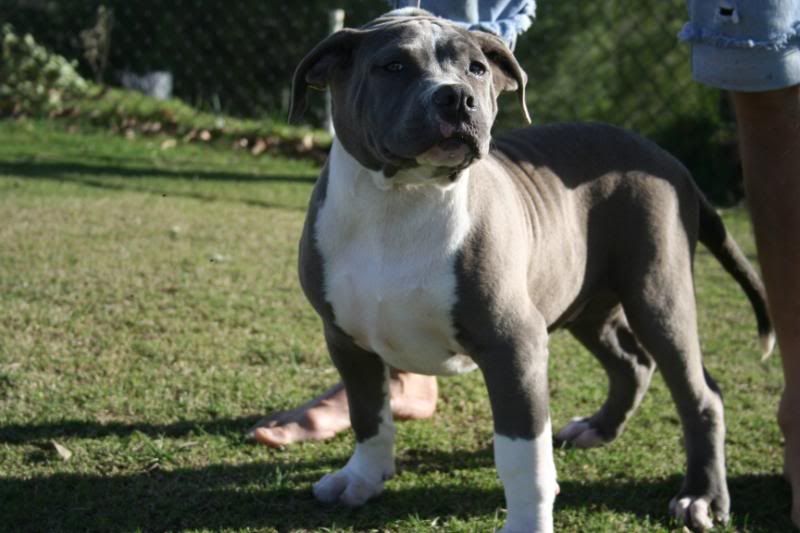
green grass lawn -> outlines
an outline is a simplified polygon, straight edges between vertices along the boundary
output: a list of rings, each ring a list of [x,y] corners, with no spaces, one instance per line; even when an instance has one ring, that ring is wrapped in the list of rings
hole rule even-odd
[[[480,374],[440,380],[440,404],[434,419],[398,425],[398,476],[386,484],[386,493],[363,509],[352,511],[316,504],[310,491],[311,482],[347,461],[353,440],[349,433],[324,444],[307,444],[276,451],[246,443],[242,434],[259,415],[296,405],[337,380],[325,351],[317,317],[303,298],[296,279],[296,246],[316,169],[311,164],[189,144],[162,151],[159,138],[127,140],[117,135],[63,131],[45,123],[0,121],[0,529],[12,531],[310,530],[489,531],[503,523],[503,495],[493,467],[489,409]],[[753,316],[743,294],[703,248],[696,262],[700,324],[706,364],[725,394],[732,521],[726,531],[789,531],[789,486],[781,479],[781,438],[773,417],[782,383],[778,357],[760,364]],[[659,375],[640,410],[619,440],[604,449],[555,451],[561,491],[556,503],[557,531],[679,531],[667,518],[667,503],[679,487],[684,466],[679,421]],[[605,377],[595,360],[566,334],[555,334],[551,343],[550,377],[554,428],[599,406],[605,394]],[[724,212],[729,227],[752,259],[754,248],[743,209]],[[73,452],[67,461],[57,453],[53,441]]]

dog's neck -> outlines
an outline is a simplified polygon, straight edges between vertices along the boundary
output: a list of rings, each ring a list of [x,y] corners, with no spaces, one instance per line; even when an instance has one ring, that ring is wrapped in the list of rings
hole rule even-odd
[[[460,245],[471,227],[471,218],[468,210],[469,190],[469,168],[456,181],[440,181],[417,174],[410,170],[387,179],[382,172],[367,169],[348,153],[339,142],[334,141],[328,161],[328,179],[324,206],[318,222],[319,229],[323,232],[328,228],[339,227],[337,235],[330,236],[332,242],[351,232],[381,233],[390,240],[380,246],[418,247],[423,240],[431,249],[448,250]],[[372,236],[380,241],[385,238],[376,234]],[[353,233],[345,238],[355,238]],[[395,181],[399,176],[403,181]]]
[[[346,179],[351,178],[355,181],[368,181],[378,189],[384,191],[397,191],[417,189],[439,189],[442,193],[451,190],[464,185],[468,180],[469,168],[456,170],[451,174],[445,169],[428,166],[421,166],[401,169],[389,176],[382,170],[372,170],[363,165],[346,150],[338,138],[334,138],[328,160],[329,172],[330,176],[342,177]]]

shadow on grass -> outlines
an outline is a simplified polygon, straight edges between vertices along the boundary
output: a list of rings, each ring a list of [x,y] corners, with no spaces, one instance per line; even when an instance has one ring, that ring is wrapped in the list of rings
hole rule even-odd
[[[108,531],[247,528],[287,530],[328,528],[379,529],[396,520],[414,520],[417,525],[454,516],[463,519],[494,516],[504,504],[499,484],[474,486],[454,474],[443,483],[402,486],[403,472],[421,474],[427,471],[452,472],[455,464],[459,470],[492,467],[492,451],[488,451],[446,452],[427,450],[409,450],[399,456],[399,479],[388,484],[385,493],[362,509],[352,510],[318,504],[311,495],[310,486],[320,475],[346,462],[344,456],[303,462],[265,452],[268,462],[239,465],[217,464],[195,469],[157,470],[132,474],[56,474],[34,478],[0,477],[0,498],[14,530],[43,531]],[[663,479],[586,481],[563,479],[556,509],[587,514],[603,511],[628,514],[656,526],[671,527],[666,515],[667,502],[681,484],[678,475]],[[733,501],[733,528],[754,532],[789,531],[789,489],[778,475],[735,476],[729,480]],[[217,427],[223,430],[234,425],[239,432],[241,420],[230,420]],[[164,427],[154,427],[152,431],[164,433]],[[182,431],[179,425],[166,431]]]
[[[217,419],[205,421],[182,421],[169,424],[157,424],[139,423],[127,424],[118,422],[104,423],[88,421],[70,420],[39,424],[10,424],[0,425],[0,444],[21,444],[67,438],[102,438],[110,436],[124,437],[137,432],[153,437],[161,437],[178,438],[194,434],[210,434],[221,435],[242,434],[261,417],[254,415],[252,416],[227,419]]]
[[[305,206],[292,207],[282,203],[244,197],[225,197],[208,191],[162,188],[155,187],[147,183],[147,179],[154,178],[242,184],[271,183],[298,184],[314,184],[316,177],[307,176],[259,175],[226,171],[216,171],[172,170],[157,168],[136,168],[108,165],[89,165],[70,162],[54,162],[24,161],[15,163],[0,162],[0,173],[28,179],[38,179],[72,183],[106,190],[139,192],[163,196],[177,197],[205,201],[230,201],[256,207],[278,209],[305,210]],[[122,182],[102,178],[123,178]]]
[[[293,183],[312,183],[316,182],[316,176],[301,176],[265,175],[237,172],[232,172],[228,170],[176,170],[167,168],[149,167],[128,167],[111,164],[97,165],[71,162],[28,160],[20,160],[13,162],[4,161],[0,163],[0,173],[29,178],[37,178],[48,179],[69,177],[74,180],[75,175],[88,175],[143,179],[150,178],[159,178],[212,181],[234,181],[240,183],[276,182]]]

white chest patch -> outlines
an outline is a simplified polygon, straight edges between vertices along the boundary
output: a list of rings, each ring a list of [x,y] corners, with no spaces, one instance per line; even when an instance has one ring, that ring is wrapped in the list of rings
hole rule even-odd
[[[417,373],[447,375],[473,370],[475,366],[457,343],[452,322],[452,312],[456,299],[455,256],[471,228],[467,207],[469,175],[463,175],[453,184],[435,184],[430,178],[417,185],[392,186],[393,183],[411,183],[417,181],[411,176],[398,176],[387,181],[381,173],[364,168],[335,139],[330,154],[327,194],[314,229],[324,264],[326,300],[332,305],[337,325],[354,339],[359,346],[376,353],[387,363],[396,368]]]

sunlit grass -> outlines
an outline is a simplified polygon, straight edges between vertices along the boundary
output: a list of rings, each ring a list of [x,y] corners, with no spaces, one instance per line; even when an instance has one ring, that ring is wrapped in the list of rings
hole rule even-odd
[[[309,493],[312,481],[348,460],[352,436],[275,451],[245,443],[241,435],[260,414],[296,405],[337,380],[322,341],[318,319],[303,298],[296,279],[296,246],[316,169],[309,164],[193,145],[162,149],[158,138],[128,140],[103,134],[79,135],[36,122],[0,122],[0,521],[2,529],[38,531],[229,530],[292,530],[489,531],[503,522],[503,496],[493,467],[488,403],[479,374],[441,380],[441,398],[434,420],[399,424],[398,476],[388,483],[384,495],[358,512],[318,505]],[[782,381],[777,357],[760,364],[752,311],[736,285],[703,249],[696,264],[701,333],[707,366],[725,392],[733,531],[788,531],[789,489],[781,478],[781,439],[773,417]],[[618,441],[603,450],[556,450],[561,492],[556,504],[556,529],[563,531],[678,531],[666,518],[667,502],[679,487],[684,463],[678,418],[659,376],[638,414]],[[597,407],[605,396],[605,377],[596,362],[567,334],[556,334],[552,340],[550,371],[554,428]],[[745,212],[737,209],[723,213],[730,228],[751,258],[754,250]],[[73,452],[69,461],[60,458],[53,441]]]

